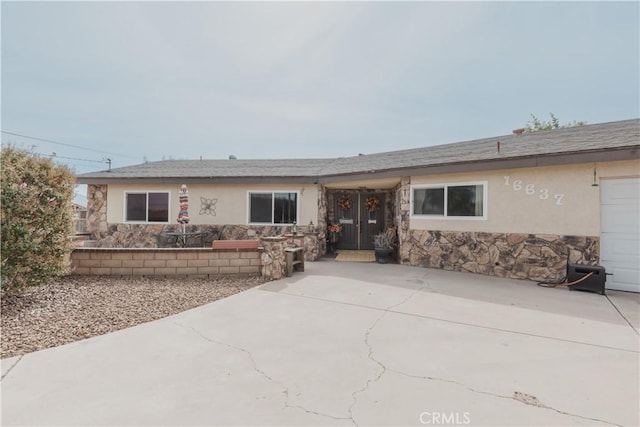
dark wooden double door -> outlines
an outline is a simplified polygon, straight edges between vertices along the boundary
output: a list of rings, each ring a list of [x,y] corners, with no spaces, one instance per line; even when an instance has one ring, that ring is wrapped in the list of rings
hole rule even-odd
[[[348,194],[352,202],[350,209],[344,209],[339,206],[338,196],[336,197],[334,209],[335,217],[335,222],[341,224],[343,228],[342,233],[337,245],[338,249],[355,250],[374,250],[373,236],[384,230],[385,224],[385,210],[386,202],[384,193],[361,192]],[[367,207],[367,198],[377,198],[379,205],[376,211],[371,213]]]

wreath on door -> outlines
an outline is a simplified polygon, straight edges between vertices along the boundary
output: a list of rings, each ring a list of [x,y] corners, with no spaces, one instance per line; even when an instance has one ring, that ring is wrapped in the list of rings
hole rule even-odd
[[[374,196],[371,196],[366,199],[365,205],[367,210],[371,213],[375,213],[379,208],[380,202],[378,198]]]
[[[340,208],[346,210],[350,209],[352,205],[350,197],[346,194],[342,194],[338,200],[338,204]]]

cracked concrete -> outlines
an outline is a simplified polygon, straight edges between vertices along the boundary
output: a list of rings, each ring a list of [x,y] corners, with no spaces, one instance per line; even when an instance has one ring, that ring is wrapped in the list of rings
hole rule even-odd
[[[223,346],[240,352],[247,356],[251,363],[252,368],[258,373],[264,377],[269,381],[281,386],[284,397],[283,408],[289,408],[298,409],[310,414],[317,415],[335,420],[347,420],[351,418],[337,417],[331,415],[318,412],[311,410],[300,405],[291,405],[289,402],[289,387],[276,379],[273,378],[257,365],[255,358],[250,350],[232,345],[206,336],[195,328],[180,324],[178,321],[174,323],[178,325],[190,329],[199,336],[208,341],[214,344]]]
[[[14,356],[16,357],[7,358],[2,360],[0,364],[1,372],[1,379],[4,379],[5,376],[9,374],[9,373],[20,361],[23,356]]]
[[[610,301],[601,295],[538,287],[530,283],[457,273],[391,265],[310,262],[304,272],[178,315],[111,334],[2,361],[2,425],[420,425],[429,424],[514,425],[639,425],[639,339],[630,310],[637,305],[637,296],[609,293]]]
[[[401,301],[393,304],[384,309],[384,310],[376,320],[366,331],[364,337],[364,341],[367,347],[368,351],[367,355],[370,360],[379,365],[381,369],[379,373],[373,378],[368,379],[366,383],[362,388],[357,390],[352,393],[353,402],[349,409],[349,417],[355,425],[358,425],[353,416],[353,408],[357,403],[357,396],[368,389],[371,383],[377,382],[383,376],[387,369],[385,365],[373,357],[374,350],[369,340],[370,334],[376,326],[390,310],[406,302],[423,289],[424,286],[410,294]],[[412,279],[407,282],[413,283],[424,284],[424,281],[420,279]]]

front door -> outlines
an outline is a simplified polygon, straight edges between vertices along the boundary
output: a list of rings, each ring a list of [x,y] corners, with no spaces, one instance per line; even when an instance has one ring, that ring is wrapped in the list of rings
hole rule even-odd
[[[385,222],[385,193],[376,193],[364,192],[362,193],[345,193],[336,196],[334,209],[336,222],[342,225],[343,229],[338,245],[338,249],[355,250],[374,250],[373,239],[374,235],[384,230]]]

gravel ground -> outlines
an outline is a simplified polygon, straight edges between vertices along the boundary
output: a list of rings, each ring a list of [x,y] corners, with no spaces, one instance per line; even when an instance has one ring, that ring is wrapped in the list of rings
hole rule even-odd
[[[208,279],[180,278],[134,278],[79,276],[68,276],[56,279],[45,285],[30,288],[19,296],[3,296],[1,302],[1,358],[6,358],[60,345],[122,329],[161,318],[209,303],[264,283],[264,279],[258,276],[236,277],[224,277]]]

